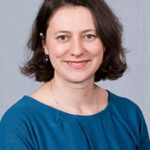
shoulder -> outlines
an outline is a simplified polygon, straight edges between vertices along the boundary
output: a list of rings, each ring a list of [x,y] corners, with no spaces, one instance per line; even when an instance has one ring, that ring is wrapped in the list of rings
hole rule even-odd
[[[121,124],[130,134],[136,142],[140,143],[140,147],[145,146],[145,148],[150,145],[149,136],[147,126],[142,112],[139,106],[131,100],[125,97],[122,97],[110,92],[110,110],[112,114],[114,120]]]
[[[112,105],[117,108],[121,111],[126,112],[133,111],[137,112],[141,112],[141,110],[139,106],[132,100],[126,97],[120,96],[115,94],[111,92],[110,91],[110,96]]]
[[[140,124],[144,123],[145,125],[145,120],[141,109],[137,104],[130,99],[125,97],[119,96],[115,94],[110,92],[111,105],[111,109],[114,115],[119,119],[125,121],[131,125],[132,126],[140,126]]]
[[[15,124],[20,120],[24,119],[24,116],[28,115],[30,113],[31,109],[30,108],[28,108],[32,106],[28,106],[26,102],[25,103],[26,99],[25,97],[24,97],[20,99],[7,110],[2,117],[1,121],[1,125],[4,124],[9,124],[11,121],[12,125],[13,123]]]
[[[116,118],[121,122],[123,123],[121,124],[126,124],[126,126],[130,126],[132,129],[133,130],[137,130],[135,129],[140,130],[138,129],[142,127],[145,128],[147,130],[146,124],[142,111],[138,105],[130,99],[129,99],[125,97],[119,96],[115,94],[110,92],[111,106],[111,110],[113,114],[115,117]]]
[[[5,112],[0,122],[0,147],[5,147],[9,145],[9,146],[18,145],[16,146],[22,145],[22,149],[24,147],[23,140],[22,142],[22,138],[23,136],[27,145],[30,145],[31,138],[29,132],[29,128],[30,120],[32,119],[31,115],[32,113],[32,109],[33,107],[34,106],[26,104],[29,102],[27,102],[28,100],[24,97],[19,100]]]
[[[50,117],[49,113],[47,113],[48,108],[44,105],[28,96],[24,96],[20,99],[5,112],[0,122],[0,147],[6,147],[7,145],[19,147],[18,149],[27,149],[23,147],[30,147],[33,143],[32,144],[32,139],[35,139],[34,135],[35,135],[36,130],[39,125],[43,125],[43,123],[45,119],[49,114]]]
[[[28,125],[32,126],[30,125],[36,126],[38,122],[39,123],[42,124],[43,121],[48,117],[51,122],[56,121],[59,115],[60,114],[56,112],[58,111],[53,111],[52,107],[50,107],[47,105],[35,99],[30,96],[28,96],[26,95],[21,98],[6,111],[2,117],[1,121],[0,122],[0,128],[3,127],[7,128],[7,125],[10,129],[11,128],[14,126],[15,128],[18,127],[20,128],[21,127],[25,128],[26,127],[28,128],[29,126]],[[10,125],[11,122],[11,127]]]
[[[42,116],[42,111],[44,114],[44,110],[46,110],[46,107],[44,107],[37,102],[32,99],[32,98],[28,96],[24,96],[21,98],[6,111],[2,117],[1,122],[0,124],[2,125],[3,124],[7,125],[8,124],[9,126],[11,122],[12,126],[14,122],[15,126],[19,125],[19,123],[23,123],[28,122],[37,116],[40,117],[40,113]]]

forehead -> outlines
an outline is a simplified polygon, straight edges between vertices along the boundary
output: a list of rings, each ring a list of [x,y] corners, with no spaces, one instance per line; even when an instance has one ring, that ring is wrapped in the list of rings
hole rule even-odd
[[[80,30],[89,28],[94,29],[95,29],[95,23],[94,18],[90,10],[90,9],[87,8],[82,6],[66,6],[58,9],[53,15],[49,22],[49,28],[55,29],[73,30],[77,29]]]

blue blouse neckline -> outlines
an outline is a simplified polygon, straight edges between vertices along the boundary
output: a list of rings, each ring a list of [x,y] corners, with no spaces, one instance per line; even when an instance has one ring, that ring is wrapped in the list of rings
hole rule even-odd
[[[43,103],[32,97],[28,95],[24,95],[23,99],[24,98],[26,98],[39,105],[48,109],[49,110],[53,111],[54,113],[57,112],[55,113],[60,113],[60,114],[65,116],[66,117],[70,117],[68,118],[72,117],[76,117],[85,119],[87,118],[91,118],[101,115],[106,112],[107,112],[108,108],[109,109],[111,102],[111,92],[107,90],[106,90],[108,93],[108,101],[107,105],[104,109],[97,112],[93,114],[89,115],[72,114],[68,112],[66,112],[62,110],[58,109],[54,107]]]

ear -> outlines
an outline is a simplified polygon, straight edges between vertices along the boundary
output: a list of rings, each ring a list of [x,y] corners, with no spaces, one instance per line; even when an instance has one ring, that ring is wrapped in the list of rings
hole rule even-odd
[[[106,50],[105,46],[103,44],[103,52],[107,51]]]
[[[43,44],[44,52],[46,55],[49,55],[49,52],[47,47],[46,44]]]
[[[42,47],[43,45],[45,55],[48,55],[49,54],[48,49],[46,44],[46,40],[42,32],[40,32],[40,36],[42,41]]]
[[[106,48],[104,46],[104,52],[106,52]]]

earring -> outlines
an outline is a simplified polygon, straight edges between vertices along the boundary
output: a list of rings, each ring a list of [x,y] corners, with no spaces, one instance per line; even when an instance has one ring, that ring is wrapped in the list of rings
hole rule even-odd
[[[48,64],[49,60],[49,55],[45,55],[44,62],[46,64]]]
[[[44,39],[44,35],[41,31],[40,33],[40,37],[43,39]]]

